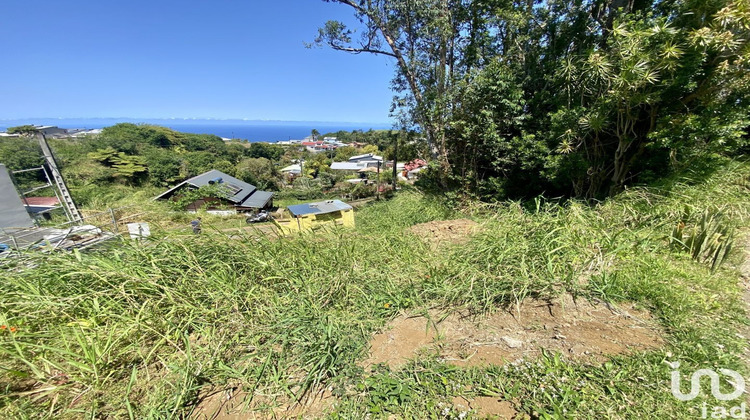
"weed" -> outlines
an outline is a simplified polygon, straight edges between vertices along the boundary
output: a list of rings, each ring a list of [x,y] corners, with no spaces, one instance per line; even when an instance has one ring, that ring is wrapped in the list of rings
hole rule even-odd
[[[268,412],[323,387],[335,387],[338,402],[330,417],[354,418],[368,412],[375,416],[422,418],[459,415],[449,407],[453,397],[490,395],[512,402],[517,411],[540,418],[684,418],[697,413],[669,394],[667,358],[681,361],[685,368],[722,367],[745,372],[739,357],[745,343],[736,334],[738,323],[745,321],[731,249],[732,228],[747,225],[750,203],[743,182],[750,173],[748,164],[729,162],[698,183],[679,179],[660,188],[637,188],[595,206],[573,201],[472,205],[469,215],[411,190],[368,206],[357,213],[357,230],[332,230],[314,235],[274,238],[207,228],[197,237],[172,228],[185,222],[178,214],[149,215],[156,225],[149,241],[122,241],[100,251],[30,255],[32,268],[5,269],[0,287],[0,325],[17,328],[14,333],[0,331],[0,415],[4,418],[185,418],[194,412],[201,390],[229,387],[248,393],[245,409]],[[603,364],[581,364],[554,353],[508,365],[460,369],[445,364],[428,351],[399,370],[364,372],[357,364],[366,357],[370,335],[405,310],[425,313],[429,308],[467,309],[480,312],[511,308],[527,297],[551,297],[567,292],[612,302],[631,301],[651,311],[666,333],[664,349],[615,357]],[[435,250],[406,231],[413,224],[468,216],[483,225],[467,243]],[[686,229],[673,235],[672,245],[692,253],[672,252],[666,239],[688,205],[693,217],[685,219]]]

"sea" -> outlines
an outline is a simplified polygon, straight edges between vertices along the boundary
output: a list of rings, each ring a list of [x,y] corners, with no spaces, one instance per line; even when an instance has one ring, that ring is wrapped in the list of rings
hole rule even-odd
[[[95,129],[102,128],[125,122],[139,124],[153,124],[167,127],[177,131],[199,134],[212,134],[223,138],[244,140],[251,142],[271,142],[303,139],[311,135],[313,128],[321,134],[334,133],[338,131],[371,130],[391,129],[393,125],[389,123],[325,122],[305,121],[272,121],[250,120],[188,119],[144,119],[122,118],[57,119],[49,118],[28,118],[30,119],[6,120],[0,119],[0,132],[6,131],[8,127],[31,124],[36,125],[50,125],[68,129]]]

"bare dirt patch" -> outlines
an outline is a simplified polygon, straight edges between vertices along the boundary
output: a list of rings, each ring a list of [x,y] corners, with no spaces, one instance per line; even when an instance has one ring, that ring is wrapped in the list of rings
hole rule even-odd
[[[656,326],[648,312],[634,309],[632,305],[613,306],[580,299],[576,300],[567,295],[551,301],[527,299],[517,306],[487,316],[473,317],[459,312],[446,316],[437,312],[430,312],[429,319],[421,316],[413,317],[401,316],[390,323],[383,332],[375,335],[371,341],[370,357],[365,361],[365,366],[383,363],[393,368],[398,368],[422,351],[437,352],[439,357],[448,363],[460,366],[502,365],[523,358],[532,358],[539,355],[542,349],[557,351],[573,359],[602,361],[613,355],[658,348],[663,345],[662,333]]]
[[[450,244],[460,244],[468,242],[472,234],[478,231],[479,225],[474,221],[467,219],[458,219],[454,220],[433,221],[412,226],[409,231],[427,242],[434,248]]]
[[[504,420],[516,419],[518,412],[514,408],[512,403],[500,400],[495,397],[477,397],[473,398],[455,397],[452,399],[453,407],[461,411],[472,411],[475,418],[486,418]]]
[[[200,400],[190,418],[198,420],[240,420],[257,419],[261,420],[293,418],[304,419],[314,419],[322,417],[334,408],[336,400],[328,390],[313,392],[309,393],[301,402],[289,401],[282,403],[274,403],[272,398],[262,395],[256,395],[250,402],[248,393],[229,389],[207,392]]]
[[[366,365],[385,364],[392,368],[396,368],[402,365],[420,349],[430,346],[433,342],[437,335],[433,324],[422,316],[410,317],[403,316],[393,321],[386,330],[374,336],[371,341],[371,350]]]

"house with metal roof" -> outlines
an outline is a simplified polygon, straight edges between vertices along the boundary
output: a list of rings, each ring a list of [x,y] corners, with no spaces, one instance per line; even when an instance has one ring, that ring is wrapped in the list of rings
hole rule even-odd
[[[326,201],[287,206],[288,217],[282,217],[274,220],[282,232],[286,234],[305,231],[312,231],[326,227],[354,227],[354,212],[351,206],[339,200],[328,200]]]
[[[379,161],[382,165],[383,160],[382,156],[375,155],[371,153],[366,154],[358,155],[350,157],[347,162],[357,163],[361,165],[368,166],[377,166]]]
[[[302,168],[300,164],[292,164],[280,170],[280,172],[287,174],[296,175],[300,175],[302,170]]]
[[[193,212],[206,206],[209,212],[225,212],[220,207],[229,207],[238,212],[245,212],[271,208],[273,204],[273,193],[259,190],[254,186],[222,172],[217,170],[212,170],[184,181],[156,197],[156,200],[178,200],[181,192],[192,189],[197,189],[207,186],[216,186],[223,190],[223,197],[203,197],[188,205],[187,210]]]
[[[330,167],[332,170],[353,171],[358,171],[363,168],[372,167],[376,168],[382,165],[383,161],[383,157],[368,153],[370,154],[357,155],[349,158],[347,162],[333,162]]]
[[[51,212],[57,209],[61,208],[59,199],[56,197],[27,197],[22,200],[29,214],[36,216],[40,216],[47,220],[51,219]]]
[[[331,171],[332,170],[355,171],[357,171],[365,167],[355,162],[332,162],[330,166]]]

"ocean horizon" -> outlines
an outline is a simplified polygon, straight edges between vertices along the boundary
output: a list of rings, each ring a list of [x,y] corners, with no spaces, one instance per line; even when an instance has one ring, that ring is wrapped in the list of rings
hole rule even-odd
[[[392,128],[392,124],[388,123],[325,122],[305,121],[283,121],[196,119],[144,119],[122,118],[63,119],[41,118],[30,118],[28,119],[0,120],[0,131],[5,131],[10,127],[29,124],[38,125],[50,125],[68,129],[98,129],[108,127],[120,123],[151,124],[167,127],[176,131],[198,134],[212,134],[224,138],[245,140],[251,142],[271,142],[302,139],[310,135],[313,129],[317,130],[320,134],[333,133],[339,131],[344,131],[363,130],[361,131],[388,129]]]

